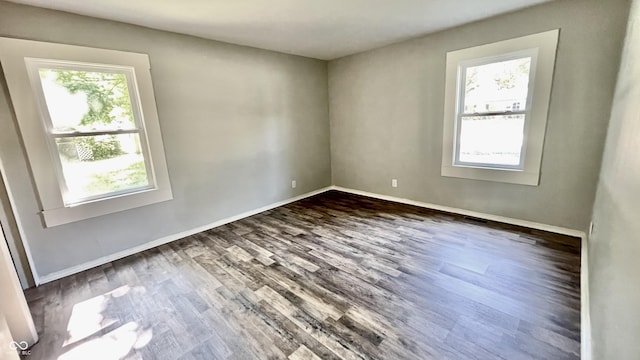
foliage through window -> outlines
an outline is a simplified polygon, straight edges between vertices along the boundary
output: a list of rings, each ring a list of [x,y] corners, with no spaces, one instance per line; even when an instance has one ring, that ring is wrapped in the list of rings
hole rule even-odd
[[[131,69],[109,66],[65,62],[59,63],[40,60],[32,60],[28,62],[33,80],[37,80],[42,90],[40,102],[47,128],[51,147],[57,155],[53,162],[58,163],[58,176],[63,185],[63,197],[66,205],[148,188],[153,182],[149,168],[144,143],[142,122],[136,116],[133,105],[137,103],[136,89]]]
[[[36,189],[44,225],[51,227],[167,201],[173,198],[152,82],[149,56],[145,54],[87,47],[0,37],[0,59]]]

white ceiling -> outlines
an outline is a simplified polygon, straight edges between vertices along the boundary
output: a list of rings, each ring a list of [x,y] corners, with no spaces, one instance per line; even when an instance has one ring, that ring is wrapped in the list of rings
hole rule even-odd
[[[86,0],[10,0],[14,2],[129,23],[232,43],[327,60],[375,48],[395,42],[549,1],[545,0]]]

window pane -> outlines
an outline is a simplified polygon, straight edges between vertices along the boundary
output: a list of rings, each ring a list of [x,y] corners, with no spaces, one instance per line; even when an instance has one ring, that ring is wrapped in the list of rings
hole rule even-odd
[[[149,185],[144,159],[141,151],[139,134],[121,134],[119,135],[108,135],[73,137],[57,138],[56,143],[68,192],[65,198],[65,203],[73,203],[83,199],[95,197],[115,192],[141,188]]]
[[[520,158],[523,144],[525,115],[505,115],[503,116],[472,116],[462,117],[460,125],[459,162],[464,163],[483,164],[503,166],[516,166],[520,165]]]
[[[530,57],[499,62],[466,68],[466,77],[464,103],[464,114],[488,112],[515,111],[526,109],[531,61]]]
[[[53,131],[57,133],[64,132],[102,130],[133,129],[135,125],[125,73],[96,72],[39,68],[39,74],[47,106],[53,126]]]

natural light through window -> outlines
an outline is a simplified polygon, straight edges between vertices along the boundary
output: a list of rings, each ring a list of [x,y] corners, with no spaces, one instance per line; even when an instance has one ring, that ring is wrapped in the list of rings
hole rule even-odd
[[[137,90],[130,88],[136,85],[129,79],[131,72],[126,69],[109,68],[101,66],[105,70],[74,70],[88,65],[67,63],[58,65],[54,69],[50,64],[40,62],[36,64],[46,107],[50,139],[58,156],[59,166],[59,176],[64,183],[63,194],[66,205],[148,188],[152,183],[141,136],[142,129],[140,121],[136,121],[131,95]]]
[[[540,178],[540,172],[559,30],[553,30],[544,32],[448,52],[446,56],[446,71],[441,176],[538,186]]]
[[[159,203],[173,198],[152,79],[150,58],[147,54],[0,37],[0,59],[39,200],[43,222],[47,227],[51,227]]]
[[[521,168],[522,164],[524,133],[529,101],[528,97],[532,60],[531,56],[502,61],[484,60],[489,62],[478,65],[461,66],[461,91],[459,95],[461,107],[458,114],[457,133],[456,163],[461,165]]]

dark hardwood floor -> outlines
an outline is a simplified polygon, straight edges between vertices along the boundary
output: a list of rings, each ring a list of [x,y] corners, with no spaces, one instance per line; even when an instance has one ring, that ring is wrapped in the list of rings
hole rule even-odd
[[[580,244],[577,238],[470,219],[446,213],[331,191],[140,253],[36,288],[26,292],[41,338],[27,359],[289,359],[293,360],[324,359],[580,359]]]

